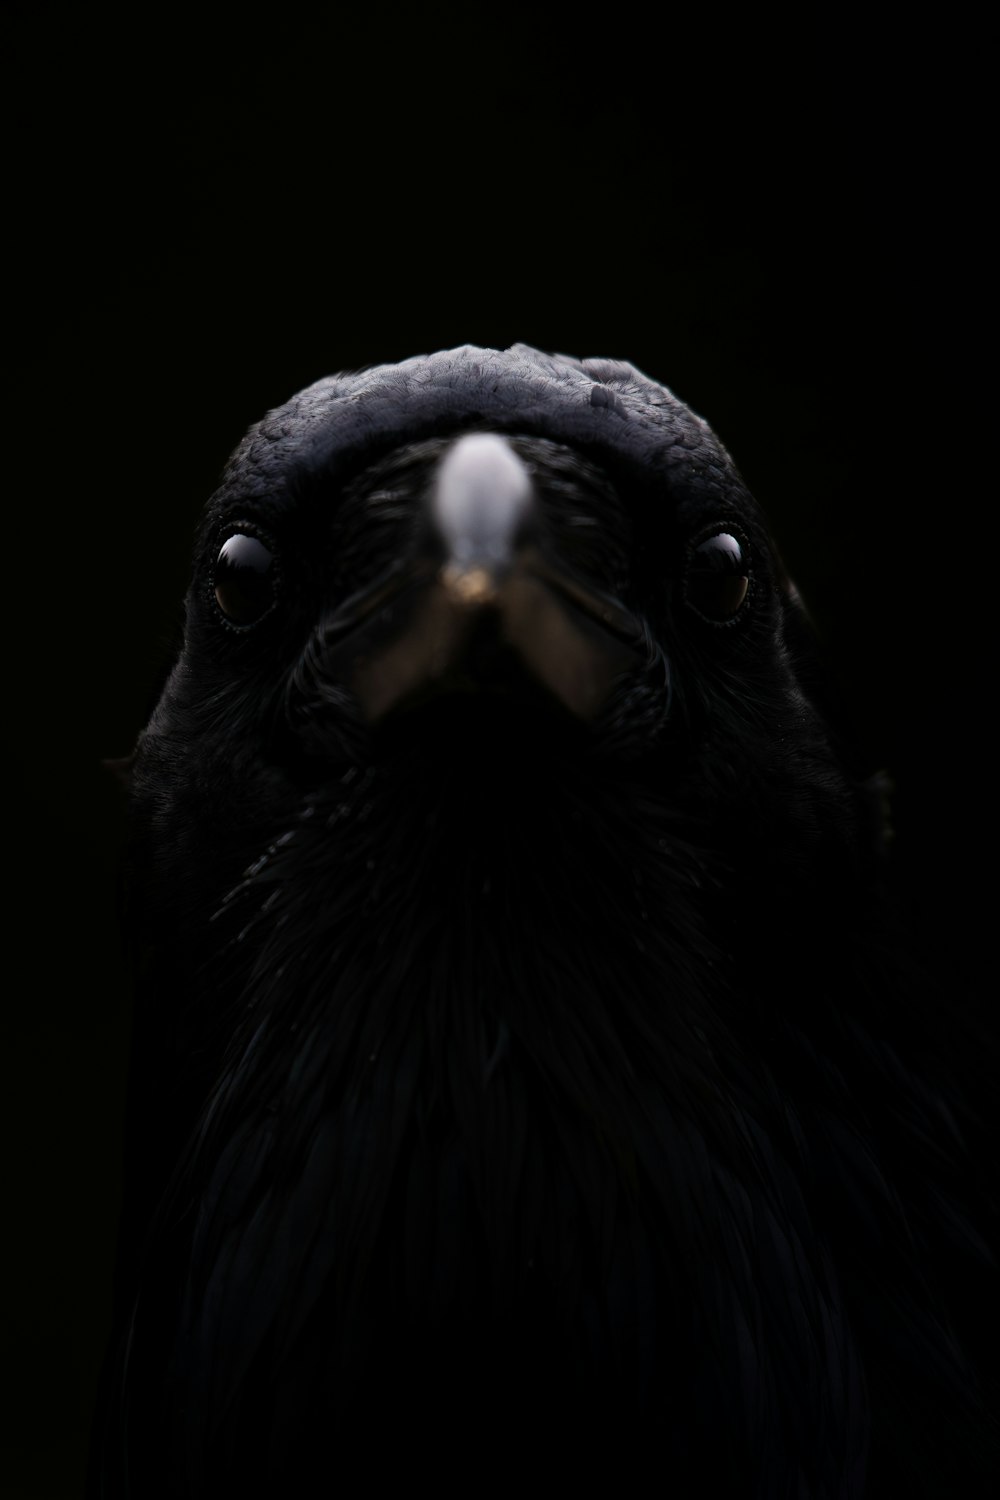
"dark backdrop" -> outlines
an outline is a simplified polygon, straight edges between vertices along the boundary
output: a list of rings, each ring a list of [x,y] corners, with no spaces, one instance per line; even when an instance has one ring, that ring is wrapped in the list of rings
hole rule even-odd
[[[510,12],[278,11],[205,34],[206,19],[146,8],[112,17],[37,5],[4,7],[8,30],[8,322],[15,336],[6,443],[9,611],[6,872],[14,887],[4,1034],[5,1172],[9,1396],[0,1488],[15,1497],[75,1497],[110,1304],[128,1008],[113,905],[123,822],[116,786],[99,761],[129,751],[178,621],[194,524],[227,454],[250,422],[319,375],[467,341],[627,358],[666,383],[716,427],[762,504],[831,652],[874,765],[888,766],[896,783],[897,857],[933,958],[950,977],[956,1006],[982,1005],[973,978],[986,951],[984,878],[974,872],[992,756],[985,732],[986,654],[970,613],[992,583],[987,511],[964,409],[975,375],[975,123],[948,37],[873,35],[848,15],[734,31],[722,16],[693,27],[680,9],[662,8],[657,32],[619,5],[563,25]]]

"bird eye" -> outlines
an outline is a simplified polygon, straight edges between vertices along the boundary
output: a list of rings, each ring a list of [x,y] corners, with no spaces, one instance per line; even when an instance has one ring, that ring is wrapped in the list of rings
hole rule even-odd
[[[729,531],[719,531],[695,543],[689,553],[685,578],[684,598],[688,605],[703,618],[712,623],[725,623],[736,617],[749,592],[749,568],[744,544]]]
[[[268,548],[257,538],[243,534],[237,534],[228,538],[221,548],[216,562],[214,580],[216,601],[226,618],[238,625],[249,625],[261,618],[272,605],[274,596],[274,559]]]

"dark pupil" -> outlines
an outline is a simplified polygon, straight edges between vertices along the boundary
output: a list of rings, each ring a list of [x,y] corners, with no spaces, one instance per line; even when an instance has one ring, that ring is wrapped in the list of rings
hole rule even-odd
[[[229,538],[221,548],[215,568],[215,597],[223,613],[236,624],[248,624],[258,619],[269,607],[273,599],[272,554],[257,538],[239,534]]]
[[[686,600],[697,612],[712,621],[722,621],[734,617],[747,595],[749,580],[741,545],[732,534],[721,532],[704,540],[694,549],[689,562],[686,584]]]

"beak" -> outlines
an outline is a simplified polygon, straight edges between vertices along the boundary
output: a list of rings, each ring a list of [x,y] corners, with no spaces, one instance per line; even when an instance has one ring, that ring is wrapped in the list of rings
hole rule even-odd
[[[443,692],[468,691],[520,692],[529,684],[542,689],[580,720],[590,721],[599,713],[617,680],[645,657],[645,640],[640,622],[620,601],[578,577],[545,552],[538,538],[537,504],[529,472],[504,437],[485,433],[466,435],[453,444],[438,467],[428,509],[426,542],[415,558],[397,561],[367,588],[348,598],[325,624],[323,647],[333,667],[350,685],[369,723],[377,724],[394,708]]]

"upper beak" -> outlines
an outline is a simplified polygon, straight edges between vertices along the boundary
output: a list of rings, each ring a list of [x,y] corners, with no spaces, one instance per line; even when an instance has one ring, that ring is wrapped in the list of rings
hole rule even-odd
[[[446,690],[506,690],[526,674],[577,717],[588,722],[598,714],[616,681],[644,656],[642,625],[626,606],[546,555],[537,537],[535,496],[528,471],[504,437],[485,433],[468,435],[453,443],[439,467],[429,505],[427,544],[414,559],[399,560],[363,590],[348,598],[326,624],[323,644],[355,694],[369,723],[378,723],[395,706]]]

